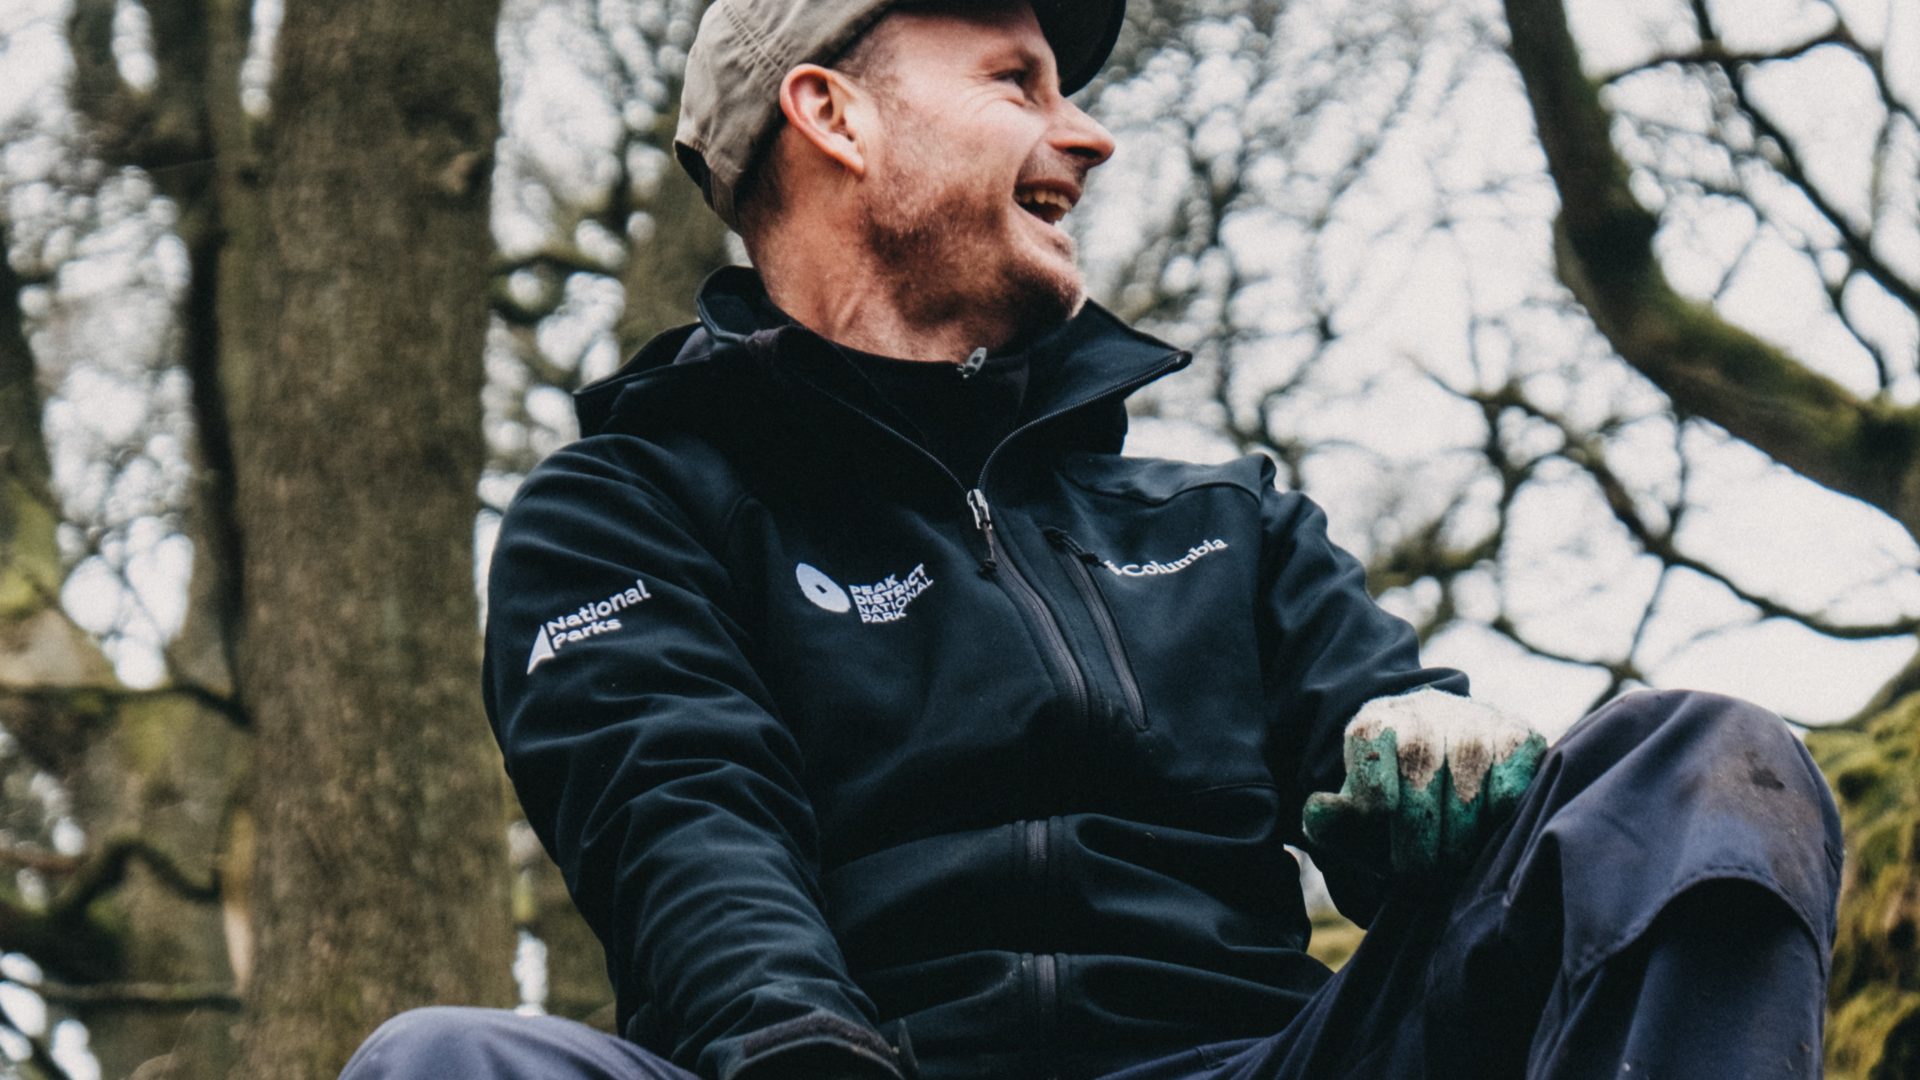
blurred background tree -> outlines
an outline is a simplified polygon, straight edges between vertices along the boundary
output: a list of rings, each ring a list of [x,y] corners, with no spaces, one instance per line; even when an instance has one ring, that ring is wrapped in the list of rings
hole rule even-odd
[[[77,2],[6,29],[9,74],[45,62],[52,37],[65,93],[37,108],[6,147],[10,292],[4,331],[7,472],[0,644],[9,797],[0,941],[39,1001],[84,1023],[100,1070],[111,1075],[331,1077],[373,1024],[405,1005],[463,999],[511,1003],[508,875],[497,760],[478,714],[471,532],[483,456],[480,357],[488,321],[490,166],[499,110],[493,4],[309,3],[274,17],[271,74],[246,72],[256,13],[243,4]],[[82,1029],[8,1009],[24,1071],[63,1076],[95,1064],[58,1044]]]
[[[739,255],[667,152],[697,0],[507,0],[500,10],[425,12],[370,0],[346,7],[40,0],[0,19],[0,218],[10,255],[0,327],[0,772],[1,1048],[30,1076],[98,1067],[109,1076],[215,1076],[244,1052],[248,1077],[325,1074],[385,1012],[431,999],[503,1000],[509,952],[526,1005],[607,1023],[611,1006],[599,955],[487,763],[472,681],[472,571],[521,475],[574,433],[566,394],[686,315],[704,272]],[[1479,692],[1557,731],[1608,696],[1640,686],[1696,685],[1750,696],[1804,725],[1847,810],[1851,857],[1828,1057],[1834,1076],[1910,1076],[1920,1051],[1914,686],[1920,591],[1913,433],[1919,399],[1920,20],[1896,2],[1492,0],[1134,0],[1120,50],[1085,100],[1122,141],[1072,222],[1098,299],[1198,354],[1195,370],[1136,401],[1134,451],[1212,458],[1259,451],[1330,510],[1338,537],[1366,558],[1381,601],[1416,624],[1432,659],[1469,669]],[[274,1057],[299,1009],[318,1021]],[[512,876],[513,951],[498,896]]]

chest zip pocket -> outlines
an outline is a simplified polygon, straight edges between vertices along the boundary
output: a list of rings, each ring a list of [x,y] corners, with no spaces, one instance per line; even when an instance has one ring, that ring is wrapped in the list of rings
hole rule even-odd
[[[1119,683],[1128,720],[1137,731],[1146,731],[1148,724],[1143,699],[1111,610],[1094,575],[1094,568],[1100,565],[1099,557],[1084,548],[1063,530],[1049,527],[1045,531],[1046,537],[1068,565],[1068,575],[1095,625],[1110,664]]]

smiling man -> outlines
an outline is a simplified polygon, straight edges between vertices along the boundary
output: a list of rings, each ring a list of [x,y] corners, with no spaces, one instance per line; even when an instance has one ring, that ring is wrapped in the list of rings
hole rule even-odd
[[[1058,224],[1080,199],[1088,172],[1113,153],[1111,135],[1063,95],[1055,58],[1032,11],[1023,5],[985,6],[976,13],[898,7],[865,35],[839,68],[797,64],[778,84],[779,126],[760,166],[748,175],[738,225],[769,292],[793,319],[836,342],[889,357],[961,359],[981,346],[1001,350],[1058,326],[1077,311],[1084,296],[1071,238]],[[696,123],[681,147],[697,172],[706,132]]]
[[[1067,95],[1093,78],[1121,28],[1121,0],[815,0],[715,0],[689,53],[678,150],[715,210],[744,237],[756,269],[727,268],[702,286],[699,322],[664,335],[577,401],[584,437],[530,474],[503,523],[490,579],[486,704],[524,810],[602,942],[618,997],[617,1032],[483,1009],[418,1009],[380,1028],[348,1067],[348,1077],[1129,1080],[1391,1077],[1809,1076],[1818,1072],[1822,994],[1839,864],[1837,822],[1822,780],[1781,720],[1735,700],[1687,693],[1629,695],[1582,721],[1556,745],[1470,697],[1463,674],[1421,665],[1414,632],[1370,601],[1360,565],[1328,541],[1324,515],[1256,456],[1216,467],[1121,457],[1127,393],[1187,365],[1188,357],[1086,302],[1064,217],[1114,143]],[[1290,843],[1313,849],[1343,910],[1372,927],[1358,954],[1336,975],[1305,953],[1310,927]]]

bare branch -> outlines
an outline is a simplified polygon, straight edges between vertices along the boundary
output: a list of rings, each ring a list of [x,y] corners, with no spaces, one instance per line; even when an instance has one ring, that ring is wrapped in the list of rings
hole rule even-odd
[[[73,874],[83,862],[79,857],[63,855],[32,846],[9,845],[0,847],[0,865],[23,869],[29,869],[48,877],[58,877]]]
[[[50,921],[58,922],[77,917],[95,900],[123,883],[128,869],[135,862],[143,863],[164,887],[185,899],[200,903],[217,903],[220,894],[217,873],[204,880],[193,879],[172,857],[141,837],[125,836],[111,841],[73,869],[67,888],[48,905],[47,916]]]
[[[29,1059],[39,1074],[38,1080],[73,1080],[72,1076],[53,1056],[50,1048],[41,1038],[26,1037],[30,1048],[30,1055]]]
[[[1659,53],[1641,62],[1602,77],[1599,81],[1602,85],[1609,85],[1634,75],[1669,66],[1710,66],[1749,65],[1796,59],[1823,46],[1840,44],[1848,40],[1843,30],[1837,25],[1823,34],[1781,49],[1746,51],[1728,49],[1716,39],[1705,41],[1695,50]]]
[[[83,980],[104,979],[112,976],[123,964],[123,945],[118,935],[88,919],[83,914],[35,910],[0,898],[0,949],[30,955],[45,969]]]
[[[1882,50],[1865,46],[1853,31],[1843,11],[1831,0],[1819,0],[1832,14],[1841,37],[1839,44],[1860,58],[1873,77],[1882,100],[1890,113],[1902,116],[1915,125],[1920,127],[1920,115],[1896,94],[1887,78],[1884,54]],[[1897,18],[1896,9],[1891,7],[1886,11],[1889,25]]]
[[[1877,506],[1920,536],[1920,412],[1878,400],[1863,401],[1839,384],[1673,291],[1651,250],[1659,218],[1639,204],[1627,185],[1627,169],[1611,143],[1609,115],[1582,71],[1561,0],[1505,0],[1516,62],[1528,91],[1540,140],[1563,205],[1555,225],[1558,272],[1618,353],[1669,395],[1679,410],[1709,419],[1817,483]]]
[[[183,699],[223,716],[242,729],[250,725],[249,717],[236,699],[211,687],[192,683],[181,683],[143,689],[136,689],[113,686],[10,686],[0,682],[0,714],[7,714],[17,708],[55,709],[67,706],[87,712],[98,712],[103,706],[112,707],[139,703]]]
[[[510,326],[532,328],[559,309],[564,293],[557,283],[578,272],[606,277],[617,277],[621,271],[576,250],[548,249],[529,256],[499,261],[495,264],[490,290],[490,302],[493,313]],[[552,283],[542,300],[527,304],[514,296],[510,283],[511,276],[523,272],[536,272]]]
[[[1798,190],[1835,231],[1848,257],[1859,270],[1912,310],[1920,312],[1920,287],[1906,280],[1880,257],[1873,247],[1871,235],[1861,231],[1808,176],[1801,156],[1792,139],[1752,100],[1747,88],[1746,72],[1737,65],[1723,65],[1739,107],[1761,137],[1777,147],[1779,160],[1773,163],[1776,170]]]
[[[1763,619],[1785,618],[1823,635],[1842,640],[1872,640],[1913,635],[1920,631],[1920,617],[1903,617],[1879,623],[1843,624],[1754,592],[1736,583],[1725,571],[1680,550],[1675,540],[1677,516],[1661,529],[1650,524],[1640,512],[1631,491],[1612,468],[1601,442],[1574,429],[1568,422],[1526,399],[1511,387],[1493,397],[1557,428],[1565,442],[1559,456],[1579,467],[1596,483],[1611,513],[1641,547],[1668,567],[1690,570],[1722,586],[1741,601],[1756,609]]]
[[[586,273],[611,277],[618,276],[619,268],[610,266],[579,251],[549,248],[525,257],[498,261],[492,270],[496,277],[505,277],[520,271],[543,271],[564,277],[573,273]]]
[[[241,1009],[241,1000],[235,988],[227,984],[163,983],[133,982],[84,984],[44,981],[33,988],[49,1003],[69,1007],[135,1009],[145,1011],[182,1011],[206,1008],[235,1012]]]

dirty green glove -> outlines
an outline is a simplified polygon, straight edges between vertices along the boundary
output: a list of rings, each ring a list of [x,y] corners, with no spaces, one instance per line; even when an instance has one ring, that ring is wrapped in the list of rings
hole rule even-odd
[[[1462,869],[1475,857],[1487,836],[1513,812],[1547,749],[1544,738],[1525,724],[1482,703],[1429,688],[1367,703],[1347,726],[1344,747],[1346,779],[1339,793],[1315,793],[1306,802],[1302,827],[1317,856],[1343,860],[1393,880],[1417,879]]]

